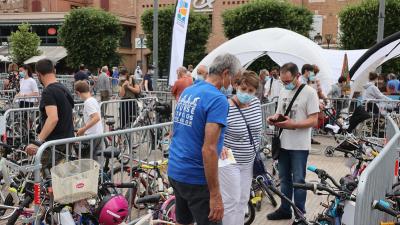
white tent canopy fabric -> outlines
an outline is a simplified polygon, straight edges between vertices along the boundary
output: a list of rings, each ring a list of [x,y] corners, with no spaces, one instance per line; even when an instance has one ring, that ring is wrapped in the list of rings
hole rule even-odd
[[[361,50],[356,52],[348,51],[338,51],[324,50],[318,45],[310,39],[299,34],[285,29],[277,28],[268,28],[247,33],[239,36],[226,42],[208,54],[197,66],[201,65],[209,66],[218,55],[225,53],[230,53],[238,57],[242,66],[246,68],[259,57],[267,55],[280,66],[288,62],[293,62],[300,68],[305,64],[316,64],[320,68],[320,72],[318,76],[321,82],[324,93],[328,93],[332,84],[336,82],[342,67],[344,54],[347,52],[351,62],[355,62],[358,58],[365,50]],[[197,68],[193,72],[193,76],[197,77]]]
[[[382,41],[378,43],[371,48],[359,59],[351,70],[352,80],[353,81],[352,88],[352,92],[363,92],[363,85],[368,82],[368,78],[369,72],[375,71],[377,67],[381,66],[384,63],[391,59],[396,58],[400,56],[400,31],[386,38]]]
[[[323,49],[323,55],[328,62],[329,62],[332,72],[332,77],[336,80],[338,80],[341,75],[342,70],[343,66],[343,62],[345,54],[347,54],[348,60],[348,68],[351,68],[356,62],[367,50],[368,49],[354,50],[341,50],[327,49]]]
[[[38,48],[41,52],[41,55],[37,56],[34,56],[25,61],[24,60],[24,64],[28,64],[35,63],[42,59],[46,58],[49,59],[55,63],[67,56],[67,52],[65,48],[61,46],[41,46]]]

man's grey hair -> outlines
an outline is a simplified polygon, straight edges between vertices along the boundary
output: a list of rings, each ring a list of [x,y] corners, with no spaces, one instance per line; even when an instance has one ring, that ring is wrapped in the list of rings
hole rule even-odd
[[[216,57],[210,66],[209,70],[209,74],[212,75],[217,75],[221,76],[224,71],[227,70],[230,76],[234,76],[238,74],[239,73],[241,69],[241,65],[239,59],[235,56],[231,54],[227,53],[226,54],[220,55]]]
[[[101,70],[101,72],[107,72],[108,71],[108,67],[107,66],[103,66]]]

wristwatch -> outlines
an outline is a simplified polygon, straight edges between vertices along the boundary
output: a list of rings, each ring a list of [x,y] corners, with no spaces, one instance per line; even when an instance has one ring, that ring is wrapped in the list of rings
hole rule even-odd
[[[38,138],[37,138],[31,143],[39,147],[44,143],[44,141]]]

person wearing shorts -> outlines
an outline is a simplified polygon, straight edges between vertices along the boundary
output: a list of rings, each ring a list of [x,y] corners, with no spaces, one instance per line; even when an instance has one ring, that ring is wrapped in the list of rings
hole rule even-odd
[[[199,225],[221,224],[224,211],[218,177],[218,158],[222,150],[224,137],[224,133],[227,122],[227,117],[229,106],[227,99],[220,90],[225,80],[230,80],[230,78],[240,73],[240,62],[236,57],[230,54],[225,54],[216,57],[210,67],[210,73],[206,80],[198,82],[194,85],[187,88],[183,91],[176,106],[176,110],[174,116],[174,124],[172,142],[169,151],[169,157],[168,176],[176,198],[176,217],[178,225],[191,224],[195,222]]]

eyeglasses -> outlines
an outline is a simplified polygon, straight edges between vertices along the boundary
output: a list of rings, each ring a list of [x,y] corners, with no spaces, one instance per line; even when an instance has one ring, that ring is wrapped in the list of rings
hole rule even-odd
[[[296,77],[291,80],[289,81],[283,81],[282,79],[282,83],[285,85],[287,85],[291,83],[296,79],[298,78]]]

